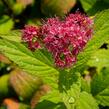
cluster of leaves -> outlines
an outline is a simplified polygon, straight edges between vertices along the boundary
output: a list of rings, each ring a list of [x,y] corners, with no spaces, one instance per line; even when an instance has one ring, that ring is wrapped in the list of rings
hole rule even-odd
[[[0,76],[0,99],[3,99],[3,97],[7,97],[7,93],[12,97],[16,98],[19,102],[12,99],[5,99],[4,104],[10,106],[9,104],[16,106],[16,109],[30,109],[30,105],[31,103],[31,108],[36,109],[94,109],[105,109],[109,108],[109,85],[108,81],[109,77],[109,46],[109,9],[107,9],[109,4],[107,0],[103,0],[101,3],[101,0],[81,0],[77,2],[76,7],[80,6],[80,2],[83,10],[89,15],[93,15],[94,19],[94,33],[92,39],[88,43],[83,52],[78,55],[78,60],[76,64],[72,68],[68,69],[58,69],[53,66],[53,61],[51,55],[45,50],[36,50],[35,52],[31,52],[25,45],[24,43],[21,43],[21,35],[20,31],[15,31],[7,32],[12,29],[15,22],[16,16],[22,15],[22,14],[26,9],[27,4],[23,5],[15,4],[13,0],[13,8],[7,10],[14,12],[13,13],[14,17],[4,16],[5,10],[1,11],[4,13],[0,13],[2,15],[2,20],[0,20],[0,33],[2,33],[0,36],[0,52],[11,60],[11,62],[7,59],[2,58],[2,61],[6,63],[10,66],[12,71],[14,69],[11,73]],[[52,0],[49,5],[49,0],[40,2],[40,0],[38,1],[42,4],[41,9],[38,14],[42,16],[51,14],[52,15],[56,14],[61,16],[68,12],[69,8],[68,9],[67,12],[61,8],[57,8],[61,2],[56,2],[56,0]],[[32,5],[30,9],[33,11],[35,11],[36,4],[34,3],[35,6]],[[2,2],[0,0],[0,7],[4,6]],[[4,64],[1,64],[0,67],[4,69]],[[33,20],[33,17],[27,20]],[[67,0],[65,0],[67,4],[69,4]],[[65,4],[61,6],[67,7]],[[23,71],[19,70],[19,68],[23,69]],[[34,14],[30,16],[34,17]],[[7,34],[4,34],[6,30]],[[62,10],[58,13],[60,9]],[[6,107],[1,107],[3,109]],[[49,11],[49,13],[45,13]],[[10,2],[9,0],[6,1]],[[26,0],[21,0],[24,1]]]

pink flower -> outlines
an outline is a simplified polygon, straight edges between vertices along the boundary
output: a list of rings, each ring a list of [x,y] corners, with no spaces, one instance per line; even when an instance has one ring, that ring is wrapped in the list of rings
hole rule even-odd
[[[38,35],[39,31],[39,28],[35,26],[26,25],[24,29],[22,31],[23,35],[22,33],[22,39],[25,43],[26,41],[30,50],[31,49],[33,51],[38,48],[40,48],[40,45],[38,41],[36,40],[40,37]]]
[[[92,36],[93,30],[93,20],[83,14],[77,12],[74,14],[69,14],[66,18],[65,16],[65,20],[60,20],[58,17],[54,18],[48,18],[47,21],[45,21],[43,25],[39,28],[32,26],[26,26],[24,30],[23,29],[23,34],[22,38],[26,43],[27,41],[29,48],[32,50],[36,50],[34,49],[40,48],[40,44],[39,43],[40,37],[43,44],[47,49],[50,53],[51,52],[54,59],[55,65],[58,67],[62,68],[66,68],[71,66],[76,63],[77,59],[77,55],[83,50],[88,41]]]
[[[22,31],[23,35],[22,36],[22,40],[26,42],[31,41],[32,41],[34,37],[39,37],[37,36],[38,34],[38,28],[34,26],[26,25],[24,29]]]

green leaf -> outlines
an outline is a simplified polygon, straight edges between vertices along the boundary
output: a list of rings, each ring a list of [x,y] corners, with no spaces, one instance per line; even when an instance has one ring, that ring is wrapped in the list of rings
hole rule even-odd
[[[44,101],[47,101],[57,104],[61,102],[64,102],[65,106],[69,109],[73,109],[73,108],[76,104],[77,100],[79,99],[80,89],[80,81],[81,83],[80,74],[78,73],[74,73],[72,77],[71,76],[68,72],[64,71],[62,71],[60,72],[59,83],[59,90],[55,90],[51,91],[47,94],[45,96],[41,97],[41,99],[39,103],[39,105],[44,103]],[[72,84],[71,88],[70,86],[69,88],[70,84]],[[53,109],[55,108],[51,108],[49,109]]]
[[[64,103],[62,103],[62,100],[60,95],[59,90],[53,90],[53,91],[50,91],[47,94],[41,97],[40,101],[38,102],[38,104],[36,104],[36,108],[35,109],[44,109],[46,107],[47,109],[66,109],[65,105],[64,105]],[[37,96],[36,96],[36,99],[34,99],[34,102],[36,102],[37,101]],[[34,98],[34,97],[33,98]]]
[[[95,16],[95,21],[94,25],[95,25],[94,35],[90,41],[88,43],[83,52],[81,52],[78,56],[78,60],[76,64],[75,64],[71,70],[71,72],[81,71],[80,72],[84,69],[84,68],[87,62],[91,57],[91,56],[99,47],[103,45],[104,42],[106,42],[106,40],[109,40],[109,10],[104,10],[106,11],[103,11],[99,13]]]
[[[109,86],[108,82],[109,78],[109,69],[105,68],[103,69],[102,70],[102,71],[94,76],[92,81],[91,84],[91,91],[94,97],[97,99],[98,103],[104,106],[109,106]]]
[[[90,86],[90,82],[86,80],[83,78],[81,80],[81,89],[82,91],[86,91],[86,92],[90,93],[91,89]]]
[[[71,76],[71,73],[70,73],[66,71],[67,72],[59,72],[61,73],[60,77],[60,81],[59,85],[60,93],[62,100],[66,106],[67,108],[68,109],[75,109],[76,104],[78,99],[79,99],[79,96],[81,88],[80,89],[81,85],[81,81],[80,74],[76,72],[77,73],[73,73]]]
[[[105,89],[101,92],[95,97],[98,101],[98,103],[102,105],[103,106],[109,106],[109,87]]]
[[[51,91],[45,95],[41,97],[40,103],[41,102],[43,102],[45,100],[55,103],[63,102],[62,101],[61,97],[59,91],[60,90],[55,90]]]
[[[3,16],[1,17],[0,18],[0,34],[3,33],[1,34],[5,33],[8,33],[13,27],[14,23],[12,19],[7,16]]]
[[[62,92],[59,93],[58,91],[54,91],[50,93],[49,93],[41,98],[41,101],[37,105],[35,109],[43,109],[45,106],[47,109],[98,109],[98,105],[96,101],[92,96],[93,95],[89,94],[86,92],[85,91],[81,92],[80,86],[80,82],[81,80],[79,75],[77,74],[79,73],[75,73],[74,76],[73,78],[72,76],[73,80],[72,78],[73,82],[74,82],[69,90],[66,89],[65,87],[66,87],[67,86],[63,86],[63,91],[62,88],[61,90]],[[65,106],[63,105],[60,106],[59,104],[63,101],[65,105]],[[68,84],[68,80],[65,81],[66,83],[67,81],[66,85],[70,85]],[[64,79],[66,79],[67,78],[68,79],[67,77],[65,78]],[[68,73],[67,71],[66,73]],[[64,87],[65,89],[64,91]],[[66,108],[64,107],[66,106]]]
[[[67,109],[74,109],[77,104],[78,98],[79,100],[80,90],[81,90],[80,87],[81,82],[80,75],[79,73],[74,73],[72,77],[69,72],[65,71],[61,71],[60,73],[59,84],[59,90],[55,90],[42,97],[40,102],[44,103],[42,102],[47,101],[57,104],[61,102],[65,102],[64,103]],[[49,109],[53,109],[55,108],[51,108]]]
[[[98,68],[99,69],[103,68],[104,67],[109,67],[109,55],[108,57],[109,53],[109,50],[103,49],[99,49],[101,50],[96,51],[92,56],[90,60],[88,61],[88,65],[92,67],[93,67],[93,66]]]
[[[50,54],[51,53],[46,50],[42,49],[41,50],[37,50],[34,52],[33,53],[35,57],[39,59],[39,60],[43,62],[44,60],[44,63],[49,64],[47,65],[53,66],[54,65],[52,55]],[[42,57],[43,57],[43,58],[42,59]]]
[[[56,84],[57,78],[56,78],[58,74],[58,71],[54,68],[52,66],[48,65],[42,61],[39,60],[39,57],[35,57],[30,50],[29,50],[23,45],[17,42],[11,41],[5,39],[4,41],[4,39],[0,39],[0,48],[1,52],[11,60],[14,62],[20,67],[29,73],[40,76],[41,77],[43,77],[44,81],[49,84],[53,84],[51,85],[55,87],[54,84]],[[43,55],[41,58],[44,59]]]
[[[109,3],[108,5],[109,2],[105,2],[109,0],[101,0],[103,1],[99,0],[80,0],[81,3],[83,8],[88,15],[94,15],[98,12],[105,10],[103,9],[108,9],[109,7]]]
[[[62,103],[57,103],[57,104],[49,101],[43,100],[45,101],[41,102],[38,104],[37,105],[35,109],[66,109],[65,105]]]
[[[86,12],[90,9],[92,8],[92,7],[96,2],[96,0],[80,0],[81,3],[83,8]]]
[[[76,105],[77,107],[77,102],[79,98],[80,91],[80,87],[78,85],[74,84],[73,83],[73,87],[69,90],[63,92],[61,96],[62,96],[62,99],[65,104],[67,108],[68,109],[75,109]]]
[[[0,32],[0,37],[2,37],[2,38],[10,40],[10,41],[21,42],[21,37],[20,37],[21,35],[21,31],[17,30],[15,30],[8,32],[8,35],[7,33],[5,34],[1,34]]]
[[[86,93],[88,92],[81,92],[80,97],[78,101],[76,109],[99,109],[98,105],[96,101],[92,96],[93,95]]]
[[[92,96],[93,95],[86,93],[88,92],[82,91],[81,93],[81,79],[78,74],[76,73],[75,73],[73,78],[74,82],[71,86],[72,87],[68,90],[63,90],[63,92],[60,92],[62,99],[62,100],[67,108],[68,109],[98,109],[98,105],[96,101]],[[74,76],[77,76],[75,74],[77,74],[78,76],[78,78]]]

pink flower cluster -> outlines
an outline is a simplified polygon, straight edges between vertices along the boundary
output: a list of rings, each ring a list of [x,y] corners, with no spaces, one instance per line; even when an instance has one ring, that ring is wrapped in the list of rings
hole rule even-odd
[[[56,66],[61,67],[59,68],[64,68],[69,67],[75,63],[76,62],[78,53],[82,51],[90,38],[91,38],[93,31],[93,20],[92,20],[88,17],[78,12],[74,14],[71,14],[64,19],[65,20],[60,20],[58,17],[54,18],[48,18],[40,28],[32,27],[33,26],[27,27],[23,30],[23,35],[22,39],[27,42],[32,42],[35,36],[38,40],[38,37],[40,37],[42,38],[42,42],[48,50],[50,52],[51,52],[55,62]],[[28,45],[30,46],[30,48],[38,49],[37,48],[39,47],[34,44],[39,42],[35,41],[35,43],[33,43],[33,46]]]

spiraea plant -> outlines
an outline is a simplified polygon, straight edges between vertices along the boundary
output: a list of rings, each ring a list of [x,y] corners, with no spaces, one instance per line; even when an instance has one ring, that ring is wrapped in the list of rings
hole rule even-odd
[[[32,25],[27,25],[20,31],[12,31],[11,33],[7,34],[0,35],[0,51],[13,62],[18,66],[26,72],[12,73],[11,80],[11,86],[14,86],[15,91],[17,90],[18,95],[25,98],[28,97],[26,93],[32,96],[30,101],[32,109],[98,109],[102,106],[109,106],[109,86],[108,81],[109,75],[109,71],[106,65],[105,66],[106,58],[103,59],[101,54],[106,55],[109,51],[102,50],[100,47],[109,40],[109,11],[108,9],[98,13],[92,17],[79,12],[72,13],[68,15],[61,19],[60,17],[52,17],[42,21],[42,23],[40,26]],[[35,88],[35,84],[37,85],[38,77],[43,84],[39,89]],[[98,69],[91,71],[88,67],[99,66],[99,64],[103,67],[97,67]],[[33,81],[31,77],[29,79],[27,74],[35,76]],[[100,59],[103,60],[104,64],[100,63]],[[31,87],[38,90],[36,93]],[[23,93],[19,92],[24,87]],[[18,82],[18,88],[15,87]],[[30,93],[35,92],[34,95]],[[23,78],[24,75],[24,80]],[[26,88],[27,85],[27,90]]]

